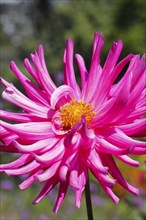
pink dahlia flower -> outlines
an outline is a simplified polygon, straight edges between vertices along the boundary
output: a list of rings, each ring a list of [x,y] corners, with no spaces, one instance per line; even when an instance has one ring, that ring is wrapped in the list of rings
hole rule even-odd
[[[32,203],[34,204],[39,203],[42,198],[46,195],[59,183],[59,190],[57,199],[53,212],[57,212],[66,194],[69,184],[75,191],[75,199],[76,207],[80,207],[81,197],[87,181],[89,170],[93,174],[108,196],[117,204],[119,200],[117,196],[113,193],[112,188],[116,181],[125,189],[135,195],[138,195],[138,189],[128,183],[122,175],[115,162],[115,157],[127,164],[135,167],[139,166],[139,162],[132,159],[128,154],[139,155],[146,153],[146,143],[134,138],[145,136],[146,120],[143,115],[146,113],[145,102],[145,81],[146,67],[145,58],[138,55],[129,54],[117,64],[122,48],[122,43],[119,39],[118,43],[113,43],[103,67],[100,64],[100,55],[104,42],[102,34],[95,33],[92,53],[91,66],[88,73],[82,56],[78,54],[75,56],[81,76],[81,89],[77,84],[74,71],[73,62],[74,45],[71,39],[68,39],[64,53],[63,64],[64,62],[64,84],[57,88],[50,76],[45,65],[43,46],[39,44],[38,52],[34,52],[30,55],[32,63],[27,59],[24,60],[24,64],[28,72],[34,78],[35,83],[30,80],[21,72],[13,61],[10,64],[11,69],[25,89],[26,95],[22,93],[12,84],[1,78],[1,82],[6,88],[2,94],[2,98],[23,109],[21,113],[17,113],[1,110],[1,117],[9,121],[17,121],[13,124],[1,120],[1,151],[10,152],[16,152],[20,153],[20,157],[16,160],[10,163],[1,165],[0,170],[11,176],[17,176],[28,174],[27,178],[19,186],[22,190],[26,188],[36,180],[44,183],[42,190]],[[113,84],[123,69],[129,62],[129,66],[119,83]]]

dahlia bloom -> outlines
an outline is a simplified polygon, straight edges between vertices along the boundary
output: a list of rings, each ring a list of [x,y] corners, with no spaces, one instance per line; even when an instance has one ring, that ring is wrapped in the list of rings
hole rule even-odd
[[[0,116],[9,122],[1,121],[1,151],[16,153],[20,153],[20,157],[16,160],[7,164],[1,164],[0,170],[11,176],[17,176],[28,174],[26,178],[19,186],[22,190],[26,188],[36,180],[44,183],[42,190],[32,203],[37,204],[46,195],[59,183],[58,196],[53,211],[57,212],[67,192],[69,186],[73,187],[75,194],[75,201],[76,207],[80,207],[81,198],[88,178],[88,172],[91,171],[106,193],[111,198],[116,205],[119,201],[118,197],[113,193],[112,189],[116,181],[124,188],[134,195],[138,195],[138,189],[127,182],[118,168],[114,158],[117,158],[127,164],[135,167],[139,166],[139,162],[131,158],[128,154],[141,155],[146,152],[146,143],[135,138],[145,136],[146,120],[143,115],[146,113],[145,102],[145,84],[146,64],[144,56],[141,59],[139,55],[130,54],[117,63],[119,57],[122,49],[122,44],[121,40],[113,43],[103,67],[100,64],[100,55],[104,42],[102,34],[95,33],[94,37],[91,64],[89,72],[87,71],[84,60],[80,54],[75,55],[81,78],[81,86],[79,87],[76,81],[73,64],[74,45],[71,39],[68,39],[64,53],[63,61],[64,67],[64,84],[57,88],[50,76],[47,70],[44,57],[44,51],[42,45],[39,45],[38,52],[34,52],[30,54],[32,65],[28,59],[24,59],[24,64],[29,74],[34,78],[35,82],[31,81],[21,72],[13,61],[10,64],[11,69],[25,89],[26,95],[22,93],[12,84],[1,78],[1,82],[5,88],[2,94],[2,98],[21,108],[22,112],[17,113],[1,110]],[[123,77],[118,83],[114,83],[116,79],[127,64],[129,65]],[[17,123],[8,123],[12,120]]]

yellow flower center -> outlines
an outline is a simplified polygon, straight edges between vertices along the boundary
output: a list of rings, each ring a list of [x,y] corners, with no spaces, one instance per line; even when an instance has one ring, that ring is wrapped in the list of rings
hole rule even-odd
[[[93,109],[91,105],[82,101],[78,102],[75,100],[71,100],[69,104],[65,105],[60,108],[60,120],[63,122],[62,127],[63,130],[70,130],[77,122],[81,121],[81,118],[84,114],[86,121],[87,125],[89,125],[90,121],[94,118],[94,114]]]

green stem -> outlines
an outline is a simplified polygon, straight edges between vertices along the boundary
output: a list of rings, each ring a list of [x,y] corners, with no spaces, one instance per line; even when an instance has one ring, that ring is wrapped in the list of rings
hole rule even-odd
[[[90,191],[89,178],[88,179],[86,183],[85,190],[86,207],[87,209],[88,220],[93,220],[93,214],[92,209],[91,196]]]

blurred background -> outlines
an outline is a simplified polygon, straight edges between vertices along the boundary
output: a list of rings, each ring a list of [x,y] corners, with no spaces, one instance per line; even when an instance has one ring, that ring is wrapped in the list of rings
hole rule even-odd
[[[123,41],[124,46],[120,59],[131,52],[142,56],[146,48],[146,34],[145,29],[146,15],[146,4],[144,0],[65,0],[0,0],[0,57],[1,61],[0,70],[2,77],[9,81],[14,83],[22,91],[21,86],[10,70],[9,67],[9,61],[14,60],[22,71],[27,74],[23,66],[23,62],[24,58],[29,57],[30,53],[37,49],[38,44],[42,43],[45,49],[46,64],[53,79],[59,86],[63,81],[63,72],[62,58],[67,38],[71,38],[75,43],[75,52],[82,54],[85,60],[88,69],[90,65],[93,37],[95,32],[102,32],[105,39],[105,44],[101,58],[101,63],[103,64],[113,41],[120,39]],[[41,203],[36,206],[32,206],[31,202],[36,196],[40,189],[40,184],[35,183],[34,185],[23,192],[19,189],[18,185],[22,182],[24,177],[19,178],[13,177],[8,177],[2,173],[0,183],[0,219],[5,220],[47,220],[51,219],[62,220],[86,219],[86,207],[83,195],[81,208],[78,210],[74,208],[74,194],[71,188],[58,214],[54,215],[52,210],[57,194],[57,189],[54,189]],[[91,177],[92,181],[91,186],[93,208],[95,219],[105,220],[109,219],[118,220],[137,220],[146,219],[145,210],[146,212],[146,205],[144,197],[146,195],[144,169],[144,162],[145,158],[141,156],[141,166],[138,170],[119,163],[119,165],[128,181],[140,188],[140,196],[136,198],[127,193],[117,184],[114,190],[121,200],[118,206],[114,205],[110,199],[105,195],[97,182]],[[11,155],[1,154],[1,162],[6,163],[15,159],[16,155]],[[0,103],[1,108],[17,111],[15,107],[1,100]],[[76,73],[78,78],[78,72],[75,64]]]

